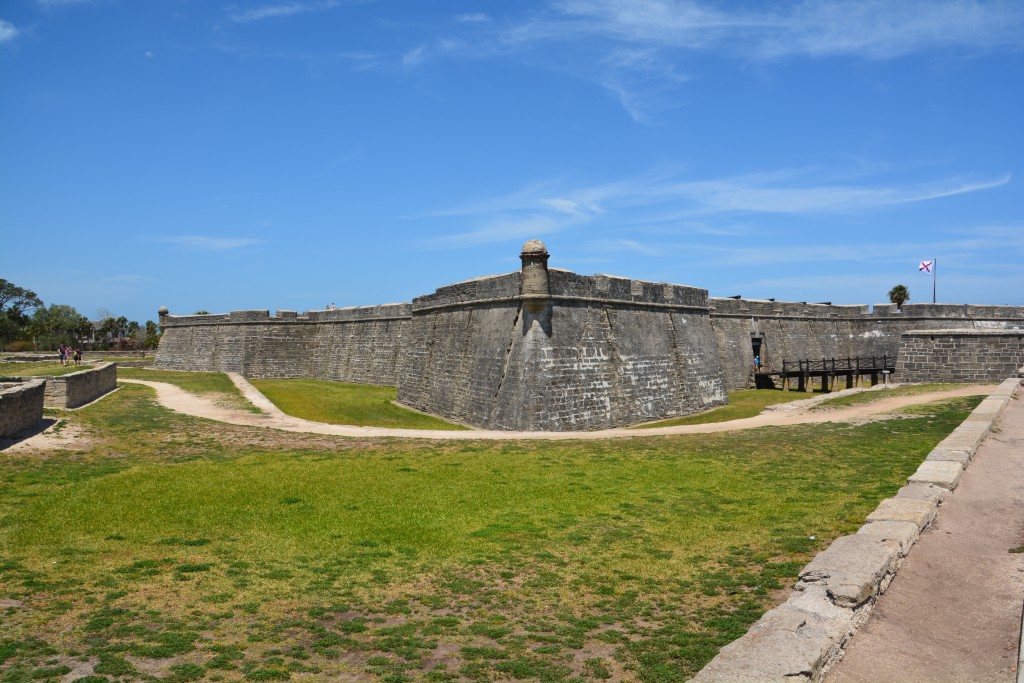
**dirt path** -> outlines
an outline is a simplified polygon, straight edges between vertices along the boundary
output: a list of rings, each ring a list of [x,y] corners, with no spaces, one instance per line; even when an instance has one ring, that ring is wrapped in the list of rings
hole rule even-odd
[[[887,592],[880,597],[865,626],[855,635],[842,659],[826,678],[826,683],[874,683],[881,681],[983,683],[1014,682],[1024,586],[1024,554],[1008,552],[1024,545],[1024,396],[1010,403],[962,476],[959,486],[942,501],[935,523],[921,535]]]
[[[901,408],[946,398],[992,393],[994,386],[964,386],[955,389],[882,399],[866,404],[811,413],[808,404],[821,402],[815,399],[787,404],[785,409],[769,410],[757,416],[727,422],[642,429],[615,429],[584,432],[522,432],[479,430],[457,431],[422,430],[334,425],[305,420],[284,414],[247,381],[232,373],[232,379],[246,397],[264,412],[259,414],[222,406],[168,383],[129,379],[118,379],[123,382],[148,386],[156,390],[158,402],[166,408],[189,415],[237,425],[265,427],[288,431],[358,437],[390,437],[444,440],[587,440],[721,432],[773,426],[835,422],[855,422],[878,418]]]

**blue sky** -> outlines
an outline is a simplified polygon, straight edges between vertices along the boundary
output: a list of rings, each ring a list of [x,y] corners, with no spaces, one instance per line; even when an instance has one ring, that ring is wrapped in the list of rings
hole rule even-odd
[[[940,302],[1024,304],[1024,1],[949,0],[750,2],[662,0],[412,1],[293,0],[223,3],[194,0],[5,0],[0,15],[0,276],[37,292],[48,303],[69,303],[91,318],[102,308],[143,321],[165,304],[175,313],[265,308],[302,310],[403,301],[470,277],[515,270],[522,242],[535,237],[548,243],[552,266],[704,287],[714,295],[870,304],[883,302],[894,283],[907,284],[913,302],[931,301],[931,279],[917,271],[918,260],[938,258]]]

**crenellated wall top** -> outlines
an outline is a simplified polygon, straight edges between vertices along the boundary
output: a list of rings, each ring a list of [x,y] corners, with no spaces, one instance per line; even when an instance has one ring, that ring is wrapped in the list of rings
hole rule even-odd
[[[330,310],[315,310],[302,313],[285,310],[278,310],[271,317],[269,309],[243,310],[220,314],[210,314],[179,316],[165,314],[161,320],[161,326],[168,327],[206,325],[251,324],[326,323],[377,320],[406,319],[411,317],[411,305],[407,303],[395,303],[358,307],[349,307]]]

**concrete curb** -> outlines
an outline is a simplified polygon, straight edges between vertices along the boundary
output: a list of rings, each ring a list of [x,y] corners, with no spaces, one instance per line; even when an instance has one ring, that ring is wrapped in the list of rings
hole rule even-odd
[[[970,414],[970,416],[933,450],[896,496],[882,501],[857,533],[839,538],[817,555],[801,572],[788,601],[763,615],[745,635],[721,649],[718,655],[690,680],[694,683],[791,683],[795,681],[820,681],[840,657],[847,642],[867,618],[878,596],[885,591],[921,532],[931,523],[944,496],[958,485],[960,476],[1022,381],[1018,377],[1006,380]],[[1019,667],[1016,683],[1024,683]]]

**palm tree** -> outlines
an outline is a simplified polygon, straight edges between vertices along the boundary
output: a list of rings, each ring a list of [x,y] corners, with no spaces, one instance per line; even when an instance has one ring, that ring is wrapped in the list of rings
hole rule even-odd
[[[890,302],[896,305],[898,310],[901,310],[904,303],[910,299],[908,288],[902,284],[898,284],[889,291],[888,295]]]

